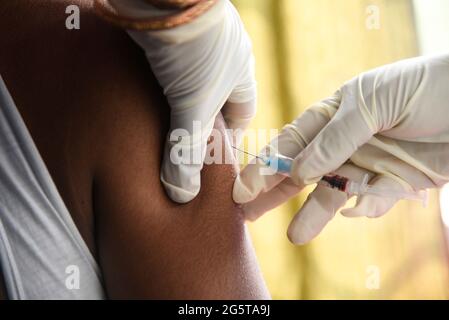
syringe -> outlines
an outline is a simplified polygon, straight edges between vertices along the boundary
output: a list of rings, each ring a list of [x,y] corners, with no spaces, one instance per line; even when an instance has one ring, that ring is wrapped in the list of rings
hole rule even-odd
[[[369,180],[369,175],[366,175],[361,183],[353,181],[348,178],[340,176],[336,174],[330,174],[323,177],[319,183],[330,188],[338,190],[352,196],[353,195],[361,196],[362,195],[374,195],[384,197],[417,201],[422,202],[423,206],[427,208],[429,196],[428,190],[414,191],[402,191],[374,186],[368,184]],[[268,167],[278,174],[290,177],[294,159],[278,154],[267,156],[257,156],[248,152],[235,147],[232,147],[236,150],[254,157],[260,160]]]

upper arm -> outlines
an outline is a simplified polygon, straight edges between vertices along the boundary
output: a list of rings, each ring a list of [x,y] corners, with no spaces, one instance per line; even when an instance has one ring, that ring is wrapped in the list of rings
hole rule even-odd
[[[117,158],[112,160],[99,172],[96,184],[95,203],[97,234],[97,242],[102,270],[105,278],[107,291],[111,298],[123,298],[226,299],[255,299],[268,297],[241,215],[231,199],[232,182],[234,175],[233,168],[228,166],[210,166],[204,170],[202,192],[196,200],[185,206],[175,205],[168,200],[159,182],[160,152],[159,146],[143,143],[135,143],[131,137],[128,143],[120,143],[116,146]],[[136,140],[145,140],[145,134],[150,135],[153,129],[149,126],[141,132],[142,136]]]
[[[77,203],[68,207],[84,239],[91,249],[96,248],[108,295],[113,298],[267,298],[268,296],[242,217],[231,199],[231,192],[235,174],[233,166],[208,166],[203,172],[203,191],[194,202],[184,206],[176,205],[168,200],[159,181],[160,161],[164,139],[168,126],[169,109],[142,53],[123,32],[106,26],[93,16],[88,1],[53,1],[36,4],[30,0],[4,3],[20,7],[22,13],[27,13],[27,23],[17,25],[15,36],[4,31],[2,61],[15,61],[10,65],[3,63],[1,69],[8,77],[15,98],[23,114],[66,204]],[[68,3],[86,4],[82,10],[82,29],[71,32],[64,28],[65,7]],[[45,5],[49,7],[32,13],[29,5]],[[18,18],[0,21],[3,26],[12,25]],[[94,206],[94,218],[91,229],[91,198]],[[36,97],[45,103],[36,108]],[[95,227],[95,241],[90,241]],[[81,164],[70,168],[67,163]],[[91,196],[91,179],[94,186]]]
[[[108,104],[98,117],[99,142],[98,159],[94,176],[94,210],[98,253],[107,291],[111,298],[200,299],[250,299],[269,298],[244,222],[238,207],[232,202],[232,187],[235,176],[235,168],[231,165],[212,165],[205,168],[202,175],[202,192],[194,201],[186,205],[176,205],[167,198],[159,179],[163,143],[167,129],[168,107],[143,60],[132,55],[119,58],[135,61],[131,63],[119,60],[123,65],[114,67],[112,82],[118,84],[117,90],[108,90]],[[224,133],[224,122],[220,118],[215,126]],[[230,144],[224,143],[226,149]]]

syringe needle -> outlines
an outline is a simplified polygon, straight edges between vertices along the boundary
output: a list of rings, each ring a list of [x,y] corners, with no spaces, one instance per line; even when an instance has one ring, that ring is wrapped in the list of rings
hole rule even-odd
[[[259,156],[255,155],[251,153],[241,149],[234,146],[232,146],[232,148],[238,151],[248,155],[251,156],[252,156],[263,161],[265,160]]]

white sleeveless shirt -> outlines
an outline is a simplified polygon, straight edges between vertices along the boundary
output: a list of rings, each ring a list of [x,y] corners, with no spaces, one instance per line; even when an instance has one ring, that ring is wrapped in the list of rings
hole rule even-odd
[[[94,259],[76,227],[13,101],[1,77],[0,78],[0,263],[9,299],[105,299],[99,267]]]

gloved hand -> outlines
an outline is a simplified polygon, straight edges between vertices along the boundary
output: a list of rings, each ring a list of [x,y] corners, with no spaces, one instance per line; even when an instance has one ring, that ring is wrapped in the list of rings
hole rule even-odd
[[[251,42],[238,13],[229,0],[216,0],[215,4],[199,17],[189,23],[162,30],[129,30],[129,34],[145,51],[154,73],[164,91],[171,109],[171,117],[170,132],[167,139],[161,173],[161,180],[170,198],[179,203],[189,202],[198,195],[201,185],[201,172],[207,148],[207,140],[211,134],[216,115],[221,111],[230,129],[243,131],[256,114],[256,84],[254,72],[254,61]],[[176,10],[160,10],[140,0],[109,0],[110,4],[125,17],[132,17],[141,19],[169,14],[176,14]]]
[[[249,164],[241,173],[235,183],[233,197],[236,202],[242,204],[247,218],[253,220],[286,201],[302,190],[305,185],[316,183],[326,174],[335,173],[359,182],[367,173],[371,179],[370,184],[393,190],[409,191],[440,187],[449,181],[449,91],[447,87],[449,80],[449,55],[411,59],[382,67],[363,74],[345,84],[334,96],[314,105],[291,124],[286,126],[278,137],[266,148],[273,149],[281,154],[295,159],[290,179],[278,175],[264,176],[260,174],[261,162]],[[304,244],[316,237],[335,214],[348,200],[348,194],[318,184],[292,222],[288,231],[289,240],[297,244]],[[342,214],[348,217],[378,217],[386,213],[399,199],[369,195],[359,196],[355,208],[343,210]]]

